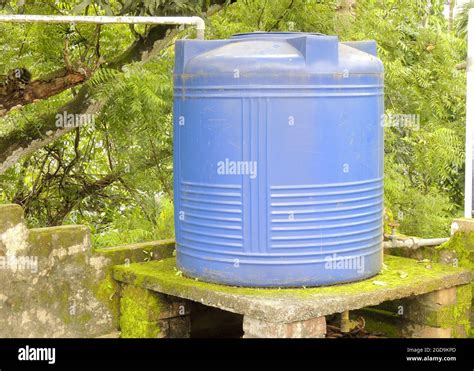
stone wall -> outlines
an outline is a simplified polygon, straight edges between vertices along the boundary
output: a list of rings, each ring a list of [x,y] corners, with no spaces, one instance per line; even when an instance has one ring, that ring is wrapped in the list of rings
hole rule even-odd
[[[111,266],[155,259],[161,259],[172,256],[174,248],[174,241],[169,240],[94,250],[91,245],[90,232],[86,226],[73,225],[29,230],[24,223],[22,208],[17,205],[0,205],[0,337],[100,337],[119,330],[120,285],[111,278]]]

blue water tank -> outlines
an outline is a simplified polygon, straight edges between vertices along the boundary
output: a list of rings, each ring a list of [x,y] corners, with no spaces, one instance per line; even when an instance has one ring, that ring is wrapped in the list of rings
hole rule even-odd
[[[376,55],[375,41],[339,42],[338,37],[304,33],[252,33],[236,35],[228,40],[181,40],[176,42],[174,84],[174,189],[177,266],[184,274],[202,280],[237,286],[290,287],[326,285],[363,279],[377,274],[382,266],[383,174],[383,65]]]

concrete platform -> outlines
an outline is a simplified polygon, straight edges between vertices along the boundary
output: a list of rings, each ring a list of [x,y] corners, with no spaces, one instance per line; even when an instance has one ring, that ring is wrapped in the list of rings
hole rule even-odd
[[[392,256],[385,256],[385,267],[381,274],[363,281],[327,287],[279,289],[265,289],[233,287],[209,283],[185,277],[177,270],[174,258],[156,261],[114,267],[113,277],[120,282],[177,298],[199,302],[205,305],[244,315],[244,318],[252,319],[254,327],[263,324],[284,324],[308,322],[309,326],[315,325],[314,319],[322,318],[326,315],[377,305],[383,302],[426,294],[469,284],[472,278],[471,271],[438,264],[423,262]],[[280,331],[289,332],[280,326],[280,330],[273,334],[279,337]],[[244,329],[246,324],[244,319]]]

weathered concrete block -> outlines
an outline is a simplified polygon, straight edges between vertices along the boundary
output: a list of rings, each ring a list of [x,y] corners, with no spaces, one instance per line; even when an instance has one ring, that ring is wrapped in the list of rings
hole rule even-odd
[[[171,257],[175,246],[175,241],[171,238],[166,240],[152,241],[148,242],[132,244],[120,246],[95,249],[94,253],[105,257],[110,260],[114,265],[127,264],[152,260],[160,260],[166,258]]]
[[[21,207],[17,205],[0,205],[0,256],[2,259],[14,257],[19,254],[24,254],[28,247],[28,241],[29,231],[24,222],[23,215],[23,211]]]
[[[418,301],[422,304],[431,305],[441,305],[439,306],[447,305],[456,304],[457,300],[457,291],[460,289],[457,287],[451,287],[451,288],[440,290],[434,291],[424,295],[417,296]]]
[[[465,284],[453,288],[438,290],[428,294],[401,299],[384,303],[373,309],[376,311],[381,311],[392,314],[389,317],[395,322],[399,321],[398,327],[402,329],[402,336],[407,337],[412,335],[416,337],[440,336],[445,337],[448,333],[450,337],[468,337],[470,333],[470,321],[472,294],[471,285]]]
[[[0,234],[11,228],[21,223],[24,223],[24,216],[23,218],[24,213],[22,208],[18,205],[14,204],[9,204],[5,205],[0,205]]]
[[[120,324],[121,336],[125,338],[134,337],[140,338],[159,337],[189,337],[190,329],[190,304],[183,300],[175,298],[131,285],[124,285],[121,292],[120,309]]]
[[[243,327],[245,338],[324,338],[326,334],[326,322],[325,317],[318,317],[304,321],[293,322],[289,323],[276,323],[266,322],[252,317],[244,316]]]
[[[451,337],[464,337],[469,336],[470,330],[470,320],[472,293],[470,285],[463,285],[458,287],[435,291],[431,293],[406,299],[400,301],[403,312],[401,317],[408,321],[407,332],[421,333],[425,333],[422,327],[445,329],[449,329]],[[439,331],[439,333],[445,334],[448,332]],[[432,332],[435,330],[428,330]]]
[[[8,282],[8,285],[0,285],[0,316],[2,323],[0,330],[0,337],[64,337],[94,335],[105,327],[111,316],[107,308],[98,301],[88,285],[89,281],[96,281],[95,269],[91,271],[87,264],[87,260],[90,253],[90,241],[89,230],[83,226],[66,226],[31,230],[14,240],[10,240],[6,245],[6,267],[0,271],[0,282]],[[19,224],[23,229],[25,224]],[[111,332],[108,327],[107,332]]]
[[[474,232],[474,219],[464,218],[456,218],[458,219],[454,219],[451,225],[451,229],[452,233],[454,233],[458,231],[469,232]]]
[[[44,228],[39,228],[31,229],[29,236],[30,253],[38,256],[61,260],[62,259],[80,252],[84,252],[90,249],[90,231],[88,227],[80,225],[69,225],[65,226],[61,226]]]
[[[127,264],[171,257],[174,249],[174,241],[168,240],[102,249],[92,249],[89,229],[84,226],[63,226],[28,230],[23,221],[23,210],[17,205],[0,205],[0,337],[96,337],[119,330],[120,286],[112,277],[112,266],[119,264]]]

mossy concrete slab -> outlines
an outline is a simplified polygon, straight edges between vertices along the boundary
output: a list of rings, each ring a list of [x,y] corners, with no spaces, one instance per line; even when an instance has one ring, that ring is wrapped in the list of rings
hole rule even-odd
[[[146,261],[171,257],[175,247],[175,241],[172,239],[165,239],[167,240],[152,241],[146,242],[113,247],[108,247],[98,248],[93,251],[96,253],[111,258],[115,264],[123,264],[133,262]]]
[[[232,312],[271,322],[293,322],[345,311],[358,309],[379,304],[383,302],[426,293],[469,283],[473,276],[469,270],[432,263],[420,263],[415,260],[393,256],[385,256],[385,269],[382,273],[368,280],[326,287],[277,289],[266,289],[233,287],[203,282],[185,277],[177,270],[174,258],[157,261],[118,266],[114,267],[113,276],[118,281],[145,288],[154,291],[190,300]]]

